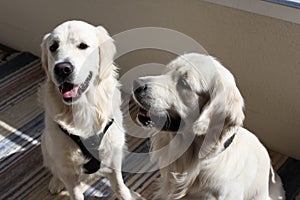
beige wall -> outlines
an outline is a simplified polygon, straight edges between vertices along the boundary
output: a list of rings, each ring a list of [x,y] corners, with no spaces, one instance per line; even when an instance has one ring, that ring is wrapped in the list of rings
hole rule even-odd
[[[234,73],[241,91],[246,101],[246,127],[253,131],[268,147],[275,150],[300,159],[300,125],[299,121],[300,113],[300,25],[290,23],[267,17],[206,3],[199,0],[169,0],[159,1],[133,0],[129,1],[119,0],[102,1],[98,0],[54,0],[50,1],[32,0],[21,1],[17,0],[1,0],[0,7],[0,42],[22,50],[28,50],[38,54],[42,35],[58,24],[69,19],[81,19],[96,24],[103,24],[112,35],[132,28],[148,26],[158,26],[177,30],[195,39],[206,48],[209,53],[215,56]],[[159,52],[146,51],[124,56],[117,60],[123,73],[132,67],[142,63],[153,62],[159,62],[166,63],[172,56],[160,56]]]

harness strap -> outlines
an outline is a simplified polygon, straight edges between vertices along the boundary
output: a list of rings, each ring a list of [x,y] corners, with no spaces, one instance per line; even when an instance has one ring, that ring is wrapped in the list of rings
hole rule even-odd
[[[111,119],[107,124],[103,130],[99,135],[94,135],[86,139],[80,138],[80,136],[72,134],[67,130],[64,128],[59,124],[58,125],[59,128],[78,145],[86,159],[89,159],[89,161],[83,165],[83,169],[85,174],[90,174],[94,173],[99,170],[101,163],[101,162],[98,156],[99,151],[98,150],[104,135],[112,124],[113,124],[114,120],[115,119]]]

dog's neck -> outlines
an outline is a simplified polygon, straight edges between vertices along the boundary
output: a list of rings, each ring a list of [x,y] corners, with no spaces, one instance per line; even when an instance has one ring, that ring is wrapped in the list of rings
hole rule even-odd
[[[231,146],[235,139],[236,134],[238,131],[238,127],[232,127],[226,130],[226,133],[221,133],[221,135],[215,134],[215,136],[211,133],[208,135],[196,135],[189,129],[185,129],[184,131],[174,132],[167,131],[163,131],[151,137],[151,147],[154,152],[159,152],[159,155],[152,154],[157,158],[161,158],[161,162],[165,163],[166,162],[172,163],[175,159],[170,156],[170,151],[173,157],[176,156],[179,158],[174,166],[173,170],[180,173],[184,173],[186,169],[178,167],[183,163],[194,161],[197,163],[201,160],[208,162],[213,161],[214,158],[221,154],[225,151]],[[162,148],[165,151],[161,151]]]
[[[45,104],[46,112],[50,113],[54,120],[63,127],[71,132],[76,135],[86,138],[92,135],[96,134],[104,128],[107,123],[112,117],[112,96],[112,92],[106,91],[105,87],[96,88],[94,84],[90,86],[91,88],[84,94],[78,99],[76,103],[69,105],[63,103],[60,95],[57,89],[54,84],[48,84],[49,87],[47,88],[46,97],[47,104]]]

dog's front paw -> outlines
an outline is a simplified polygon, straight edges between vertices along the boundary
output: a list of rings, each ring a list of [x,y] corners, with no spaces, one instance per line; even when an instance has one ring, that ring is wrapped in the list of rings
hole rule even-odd
[[[146,200],[146,199],[142,197],[139,193],[131,191],[132,200]]]
[[[194,123],[193,126],[193,130],[194,134],[198,135],[202,135],[206,133],[209,127],[209,123],[210,123],[209,119],[202,119],[204,120],[199,120]]]
[[[57,177],[53,176],[50,181],[49,184],[48,188],[51,194],[56,194],[60,192],[64,189],[64,185]]]

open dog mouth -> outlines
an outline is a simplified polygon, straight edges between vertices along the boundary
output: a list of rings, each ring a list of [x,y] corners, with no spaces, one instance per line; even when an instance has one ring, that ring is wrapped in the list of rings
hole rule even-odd
[[[179,130],[179,128],[183,126],[185,124],[184,123],[181,119],[181,118],[178,113],[166,111],[162,114],[163,113],[159,114],[160,113],[153,111],[149,111],[152,109],[146,109],[140,102],[139,103],[135,97],[134,99],[138,106],[137,120],[141,126],[148,128],[155,128],[159,130],[175,132]]]
[[[79,84],[75,84],[68,82],[64,82],[59,86],[59,90],[65,102],[69,102],[68,103],[76,101],[86,90],[88,87],[92,78],[92,72],[89,72],[89,74],[83,83]]]
[[[137,119],[140,123],[142,125],[148,128],[152,128],[155,124],[153,120],[153,116],[154,117],[152,114],[152,120],[151,117],[150,112],[149,112],[145,109],[139,106],[138,109]]]

